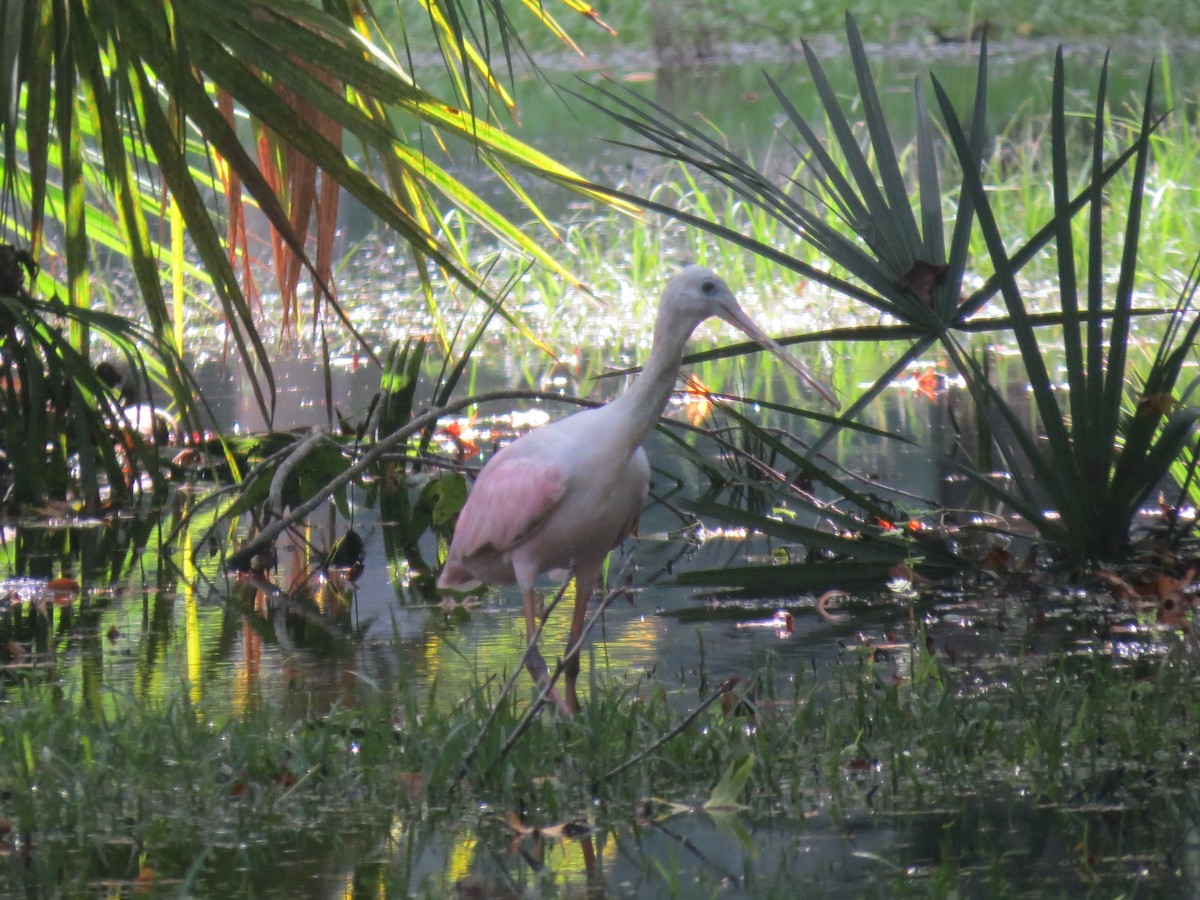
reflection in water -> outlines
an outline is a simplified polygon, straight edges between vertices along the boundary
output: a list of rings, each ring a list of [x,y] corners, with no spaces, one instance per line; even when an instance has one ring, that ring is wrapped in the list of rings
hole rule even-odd
[[[5,575],[53,574],[75,547],[88,547],[87,563],[75,562],[81,594],[66,606],[21,602],[0,619],[0,639],[19,645],[68,700],[102,712],[116,695],[159,704],[183,695],[210,721],[246,715],[268,704],[293,712],[298,722],[318,721],[331,709],[357,707],[374,685],[396,685],[443,710],[490,690],[517,667],[524,649],[524,628],[516,590],[492,591],[473,604],[439,605],[427,602],[384,551],[388,524],[362,488],[349,495],[350,522],[331,510],[279,547],[278,568],[267,577],[228,577],[203,537],[212,521],[199,512],[175,549],[159,545],[191,500],[184,491],[159,527],[118,522],[72,526],[44,536],[25,535]],[[879,859],[934,873],[945,829],[961,832],[965,855],[982,857],[998,821],[986,808],[884,818],[862,809],[832,813],[828,796],[815,796],[804,823],[715,818],[696,811],[631,819],[630,810],[573,809],[596,830],[583,836],[552,837],[514,831],[496,809],[469,824],[392,819],[319,846],[311,834],[295,838],[313,862],[290,868],[287,883],[324,896],[470,893],[592,890],[619,896],[659,896],[670,889],[665,871],[700,893],[768,894],[793,879],[832,896],[853,896],[881,880]],[[678,536],[682,520],[664,503],[654,503],[642,521],[641,536],[614,555],[612,570],[631,572],[632,601],[619,600],[605,613],[589,645],[591,680],[580,686],[586,704],[595,683],[617,684],[633,694],[664,694],[675,709],[691,708],[717,683],[737,675],[750,693],[775,679],[784,695],[752,698],[762,708],[805,700],[787,695],[793,686],[824,680],[841,667],[871,665],[884,682],[906,680],[913,666],[910,646],[891,633],[909,614],[902,602],[850,598],[848,622],[833,622],[814,613],[812,596],[774,597],[769,603],[719,604],[672,583],[674,573],[773,558],[776,541],[713,538],[698,546]],[[872,427],[913,436],[921,447],[841,434],[825,450],[840,466],[869,476],[871,491],[899,487],[904,508],[972,508],[965,484],[950,479],[948,458],[978,452],[963,394],[956,385],[919,380],[886,392],[864,416]],[[923,612],[926,637],[944,657],[963,660],[992,653],[1053,653],[1079,642],[1075,614],[1035,630],[1023,627],[1025,614],[961,597]],[[674,455],[670,441],[657,439],[650,449],[657,495],[703,493],[695,467]],[[318,552],[351,527],[365,539],[365,566],[355,582],[335,570],[320,572]],[[1008,805],[1011,815],[1035,818],[1050,841],[1069,833],[1052,814]],[[548,624],[542,645],[556,651],[566,644],[569,616],[558,614]],[[741,369],[700,366],[702,380],[711,385],[735,385]],[[748,620],[772,624],[777,607],[788,610],[793,628],[737,627]],[[281,860],[259,847],[263,872],[277,872]],[[772,381],[766,392],[787,403],[792,386]],[[1052,860],[1028,851],[1032,870],[1054,870]],[[439,548],[427,542],[418,548],[425,561],[436,560]],[[783,421],[789,432],[811,439],[802,423]],[[359,389],[347,378],[347,397]]]
[[[481,675],[511,672],[524,649],[518,599],[513,591],[492,591],[478,605],[447,608],[427,603],[398,576],[403,564],[385,557],[384,542],[388,526],[360,488],[350,489],[351,521],[345,522],[333,511],[279,551],[279,567],[269,582],[231,578],[219,570],[219,559],[197,543],[212,520],[200,516],[158,566],[160,530],[143,528],[134,537],[145,549],[134,568],[127,567],[128,545],[114,544],[114,558],[91,558],[77,612],[60,609],[56,631],[33,629],[28,638],[40,650],[50,651],[51,635],[72,634],[78,639],[56,641],[62,678],[80,681],[81,697],[100,698],[101,685],[140,698],[161,698],[185,685],[192,700],[219,709],[224,702],[239,713],[261,701],[282,702],[294,684],[303,684],[318,709],[340,701],[352,702],[356,680],[388,682],[399,677],[421,690],[433,686],[438,703],[455,703]],[[627,565],[635,591],[632,603],[620,600],[606,612],[594,636],[595,670],[606,679],[636,678],[647,672],[669,673],[683,683],[696,668],[700,649],[715,681],[747,670],[772,643],[772,634],[740,634],[716,623],[679,626],[670,614],[697,606],[689,591],[669,584],[678,571],[738,565],[741,559],[769,558],[774,542],[711,541],[700,547],[664,537],[682,522],[664,503],[648,509],[637,541],[630,541],[614,558],[614,571]],[[935,391],[902,388],[886,393],[867,413],[867,424],[889,432],[912,434],[918,445],[865,440],[860,434],[843,434],[825,451],[849,471],[867,473],[875,490],[900,487],[905,507],[969,509],[968,485],[948,477],[950,457],[974,451],[962,390],[952,387]],[[653,440],[654,494],[695,496],[703,490],[694,467],[677,459],[668,440]],[[320,574],[312,545],[327,547],[350,527],[365,539],[366,566],[354,584],[335,571]],[[739,369],[726,364],[698,367],[706,384],[735,386]],[[568,619],[559,614],[548,624],[543,644],[554,652],[565,645]],[[797,402],[795,386],[773,381],[768,393],[783,402]],[[345,370],[346,381],[334,384],[348,398],[362,391],[359,375]],[[822,653],[801,639],[813,627],[802,620],[791,646]],[[12,572],[49,570],[27,556]],[[427,542],[418,549],[425,561],[436,560],[439,548]],[[191,506],[182,492],[170,522]],[[64,556],[57,543],[33,558]],[[296,396],[311,395],[316,386],[296,383]],[[803,422],[780,422],[802,437]],[[114,584],[108,578],[124,566],[129,572]],[[769,424],[771,414],[761,409],[757,415]]]
[[[317,896],[426,896],[593,892],[607,896],[659,897],[681,884],[680,893],[763,896],[802,882],[820,895],[854,897],[900,878],[936,878],[947,834],[954,834],[954,858],[984,870],[996,861],[997,835],[1010,837],[1002,852],[1029,868],[1010,876],[1021,883],[1072,886],[1074,877],[1061,861],[1086,818],[1100,852],[1117,851],[1102,815],[1040,808],[1027,799],[967,799],[955,807],[915,814],[881,815],[867,803],[873,786],[896,775],[885,768],[845,773],[850,808],[840,808],[824,793],[810,797],[804,817],[712,816],[695,809],[608,810],[602,799],[562,815],[586,820],[587,833],[553,832],[543,808],[531,807],[528,824],[510,819],[508,810],[484,810],[467,824],[411,815],[339,832],[335,839],[299,832],[281,848],[217,849],[209,863],[271,879],[265,890]],[[69,605],[15,605],[3,622],[9,636],[47,659],[43,675],[61,684],[63,697],[98,710],[115,694],[160,702],[185,693],[208,719],[250,714],[264,703],[295,711],[297,723],[317,721],[333,707],[355,707],[372,684],[401,684],[446,710],[474,693],[488,677],[513,671],[525,646],[516,591],[493,593],[475,606],[399,605],[380,549],[382,529],[366,509],[355,509],[354,527],[368,537],[367,564],[357,584],[319,573],[306,543],[284,546],[273,578],[225,578],[210,559],[129,570],[116,585],[105,582],[111,564],[81,574],[83,590]],[[912,670],[911,648],[890,633],[909,613],[901,602],[852,605],[850,622],[833,622],[814,613],[812,597],[717,607],[665,582],[666,568],[717,567],[746,554],[768,556],[770,542],[711,540],[696,548],[661,537],[677,520],[660,505],[647,513],[643,538],[624,547],[613,567],[631,566],[636,592],[608,609],[591,644],[593,678],[667,696],[680,708],[692,706],[713,684],[735,674],[750,682],[765,669],[786,691],[800,679],[809,685],[846,666],[872,665],[882,679],[905,679]],[[922,609],[927,637],[943,657],[1045,654],[1079,643],[1078,614],[1031,628],[1024,612],[980,598],[962,597]],[[746,621],[770,623],[780,601],[792,615],[793,630],[737,626]],[[560,615],[547,626],[546,647],[563,646],[569,623]],[[1038,845],[1013,843],[1012,821],[1038,829]],[[756,701],[764,711],[775,698],[762,695]],[[345,531],[330,520],[328,534]]]
[[[184,642],[186,649],[186,681],[191,701],[198,705],[203,697],[204,674],[202,668],[201,637],[198,604],[194,585],[185,583],[182,587],[184,607]]]

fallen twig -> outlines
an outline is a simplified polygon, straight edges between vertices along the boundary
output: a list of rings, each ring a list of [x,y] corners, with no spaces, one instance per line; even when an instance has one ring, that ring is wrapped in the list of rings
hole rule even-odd
[[[528,643],[520,661],[512,673],[502,686],[498,697],[486,721],[464,756],[458,777],[461,778],[472,765],[484,737],[497,717],[505,699],[526,667],[526,661],[532,648],[536,647],[550,614],[562,599],[570,582],[569,578],[560,588],[551,602],[546,606],[532,641]],[[548,691],[547,689],[532,706],[535,710],[541,706]]]
[[[735,677],[724,681],[698,706],[676,726],[664,735],[623,763],[607,772],[605,776],[606,780],[611,779],[625,770],[633,766],[686,729],[700,714],[722,696],[734,688],[739,679]]]
[[[309,499],[293,508],[286,514],[264,526],[262,530],[239,547],[239,554],[253,555],[275,540],[282,532],[315,510],[342,487],[363,473],[388,452],[415,434],[433,425],[441,418],[474,405],[501,400],[513,400],[517,399],[559,401],[587,407],[599,405],[595,402],[535,391],[498,391],[462,399],[415,417],[404,426],[379,440],[354,463],[313,494]]]

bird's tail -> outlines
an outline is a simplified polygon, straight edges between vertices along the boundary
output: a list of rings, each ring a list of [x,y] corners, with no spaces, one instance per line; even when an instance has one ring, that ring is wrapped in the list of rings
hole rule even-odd
[[[465,567],[452,560],[447,562],[438,578],[437,585],[438,589],[449,589],[459,591],[468,591],[480,586],[482,582],[477,578]]]

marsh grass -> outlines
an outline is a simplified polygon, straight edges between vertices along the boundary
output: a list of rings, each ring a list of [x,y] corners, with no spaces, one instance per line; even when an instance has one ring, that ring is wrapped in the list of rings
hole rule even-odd
[[[10,684],[0,727],[0,814],[9,826],[0,877],[7,893],[32,885],[42,892],[89,893],[101,885],[156,885],[165,892],[310,893],[320,876],[343,869],[406,893],[436,896],[497,862],[514,884],[565,883],[584,874],[572,848],[586,836],[636,861],[644,851],[653,859],[636,890],[657,897],[668,884],[714,876],[693,858],[637,849],[646,841],[710,821],[700,807],[732,792],[739,806],[717,816],[751,843],[774,827],[794,831],[797,847],[881,831],[895,839],[855,878],[868,893],[924,893],[938,884],[1023,886],[1038,871],[1064,889],[1098,883],[1167,889],[1181,876],[1179,853],[1200,810],[1193,769],[1200,680],[1186,642],[1167,637],[1161,652],[1123,663],[1102,648],[1066,656],[999,657],[951,663],[918,635],[895,659],[851,650],[828,670],[814,672],[769,658],[732,696],[614,778],[606,775],[666,734],[700,698],[694,676],[681,683],[593,680],[591,699],[575,723],[540,715],[511,754],[501,750],[527,699],[504,698],[467,772],[462,757],[492,712],[498,683],[481,677],[458,703],[443,708],[411,688],[364,689],[355,708],[311,709],[300,695],[215,719],[182,694],[158,704],[113,696],[102,714],[46,683]],[[749,852],[735,894],[774,897],[779,870],[835,888],[829,872],[808,868],[798,848],[756,863]],[[532,844],[540,840],[561,852],[557,868],[541,869]],[[1053,832],[1060,859],[1025,828]]]
[[[612,0],[598,6],[605,20],[619,33],[616,40],[596,28],[572,27],[571,35],[588,54],[655,48],[663,58],[709,58],[741,43],[775,44],[787,49],[803,38],[840,31],[842,11],[849,9],[862,24],[867,40],[963,41],[987,19],[1001,36],[1093,36],[1103,38],[1152,37],[1200,33],[1200,13],[1170,0],[1146,0],[1137,4],[1113,0],[1081,6],[1063,2],[980,0],[967,4],[946,0],[888,2],[884,0],[848,0],[842,4],[746,0],[685,0],[667,7],[630,0]],[[526,45],[537,54],[559,50],[548,35],[530,33]]]
[[[852,301],[733,243],[717,240],[666,215],[646,209],[639,218],[593,207],[575,221],[562,225],[564,264],[586,275],[587,284],[601,305],[582,297],[553,275],[532,269],[513,286],[511,307],[534,312],[538,332],[550,346],[561,350],[584,337],[606,345],[636,341],[647,333],[655,312],[653,300],[673,268],[694,260],[720,271],[765,318],[794,333],[860,324],[863,312]],[[1200,245],[1200,157],[1200,125],[1190,112],[1192,99],[1176,96],[1163,100],[1173,111],[1153,133],[1145,180],[1136,292],[1145,304],[1169,308],[1185,284],[1193,248]],[[1014,246],[1054,218],[1048,148],[1050,137],[1050,115],[1024,114],[997,135],[983,161],[983,179],[1000,234]],[[725,185],[694,175],[679,164],[665,163],[615,187],[628,196],[640,196],[727,229],[809,265],[831,265],[793,230]],[[1052,252],[1031,258],[1017,275],[1023,294],[1032,312],[1057,310],[1057,262]],[[1114,156],[1134,141],[1140,123],[1119,105],[1104,136],[1106,156]],[[782,145],[764,151],[773,178],[815,188],[804,166],[789,158]],[[941,200],[944,218],[952,219],[957,197],[948,189],[962,178],[958,163],[943,145],[937,157],[948,187]],[[975,285],[973,273],[990,272],[988,249],[978,230],[967,245],[968,284]],[[1085,185],[1090,149],[1082,139],[1068,147],[1073,189]],[[1086,134],[1089,111],[1083,98],[1068,95],[1067,127]],[[492,239],[480,230],[466,230],[462,241],[476,257],[492,257]],[[1120,260],[1123,235],[1117,228],[1103,234],[1102,255],[1107,260]],[[1072,222],[1078,266],[1086,266],[1086,217]],[[1108,186],[1114,196],[1129,196],[1132,172],[1127,166],[1114,174]],[[897,149],[906,175],[915,176],[916,156],[911,145]],[[1133,329],[1137,341],[1153,341],[1157,326],[1149,321]],[[1003,315],[999,303],[984,311],[989,315]],[[988,338],[1003,343],[1006,334],[994,331]],[[830,215],[828,226],[847,230]],[[845,276],[835,263],[830,273]]]
[[[602,213],[570,228],[566,242],[583,272],[617,270],[633,285],[654,285],[674,263],[694,259],[726,273],[730,280],[773,302],[806,288],[833,306],[828,314],[832,322],[849,322],[851,312],[844,299],[822,297],[819,287],[728,242],[718,242],[663,215],[647,212],[640,221]],[[1200,143],[1200,125],[1183,110],[1167,118],[1151,139],[1152,149],[1146,177],[1138,290],[1169,305],[1183,285],[1192,259],[1188,249],[1200,245],[1200,190],[1200,155],[1189,151]],[[984,179],[1000,233],[1013,243],[1033,233],[1054,217],[1047,151],[1050,117],[1033,117],[1014,124],[998,135],[984,163]],[[817,251],[760,207],[749,204],[728,187],[695,177],[676,165],[666,163],[638,182],[619,185],[620,190],[675,207],[682,213],[712,221],[813,265],[821,259]],[[1056,303],[1051,286],[1058,274],[1054,257],[1049,254],[1031,260],[1019,274],[1033,305]],[[1134,141],[1140,123],[1117,115],[1105,137],[1106,154],[1114,156]],[[967,272],[989,271],[989,257],[982,236],[974,234],[969,247]],[[1070,161],[1076,190],[1083,185],[1090,148],[1080,143]],[[1119,261],[1123,235],[1116,230],[1104,236],[1104,258]],[[1116,196],[1128,196],[1132,172],[1123,168],[1109,183]],[[802,167],[778,166],[777,176],[811,188]],[[953,186],[959,179],[957,163],[943,152],[938,164],[947,170],[946,183]],[[899,152],[909,176],[916,173],[910,147]],[[952,214],[956,199],[948,190],[941,203],[948,217]],[[1086,222],[1074,222],[1079,245],[1084,243]],[[602,295],[608,282],[602,277],[596,286]],[[1083,113],[1082,106],[1068,114],[1072,119]],[[1078,263],[1086,263],[1082,246]]]

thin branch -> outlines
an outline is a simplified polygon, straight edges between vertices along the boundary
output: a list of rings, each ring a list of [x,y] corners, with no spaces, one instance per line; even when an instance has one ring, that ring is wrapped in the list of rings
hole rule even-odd
[[[621,587],[608,590],[600,601],[597,608],[587,620],[578,638],[559,661],[550,677],[535,700],[514,728],[501,750],[499,759],[503,759],[511,750],[519,738],[529,726],[537,712],[548,697],[557,680],[564,670],[564,660],[569,659],[579,654],[590,632],[603,614],[615,599],[625,594],[627,587]],[[626,570],[624,566],[617,576],[617,580],[622,580]]]
[[[353,464],[318,490],[308,499],[265,527],[241,546],[238,552],[244,555],[253,555],[271,543],[285,530],[303,519],[319,507],[345,485],[366,471],[383,456],[415,434],[433,425],[441,418],[478,404],[502,400],[536,400],[559,401],[585,406],[596,406],[596,402],[536,391],[498,391],[465,398],[411,419],[405,426],[380,439]]]
[[[485,723],[465,754],[460,769],[458,778],[463,777],[468,769],[472,768],[474,759],[487,732],[496,719],[507,695],[511,692],[517,680],[524,672],[530,652],[535,649],[551,613],[557,607],[570,583],[569,578],[560,588],[551,602],[545,609],[531,641],[527,643],[525,651],[519,663],[501,688],[500,693]],[[546,689],[533,705],[534,710],[539,709],[548,693]]]
[[[300,463],[320,444],[328,440],[326,433],[320,429],[314,428],[292,450],[284,460],[280,462],[273,477],[269,490],[268,498],[270,510],[283,510],[282,496],[285,483],[287,479]]]
[[[709,696],[675,727],[641,751],[626,761],[607,772],[605,776],[605,780],[610,780],[625,770],[631,767],[662,746],[686,729],[699,715],[723,695],[733,690],[739,679],[735,677],[722,682]]]

